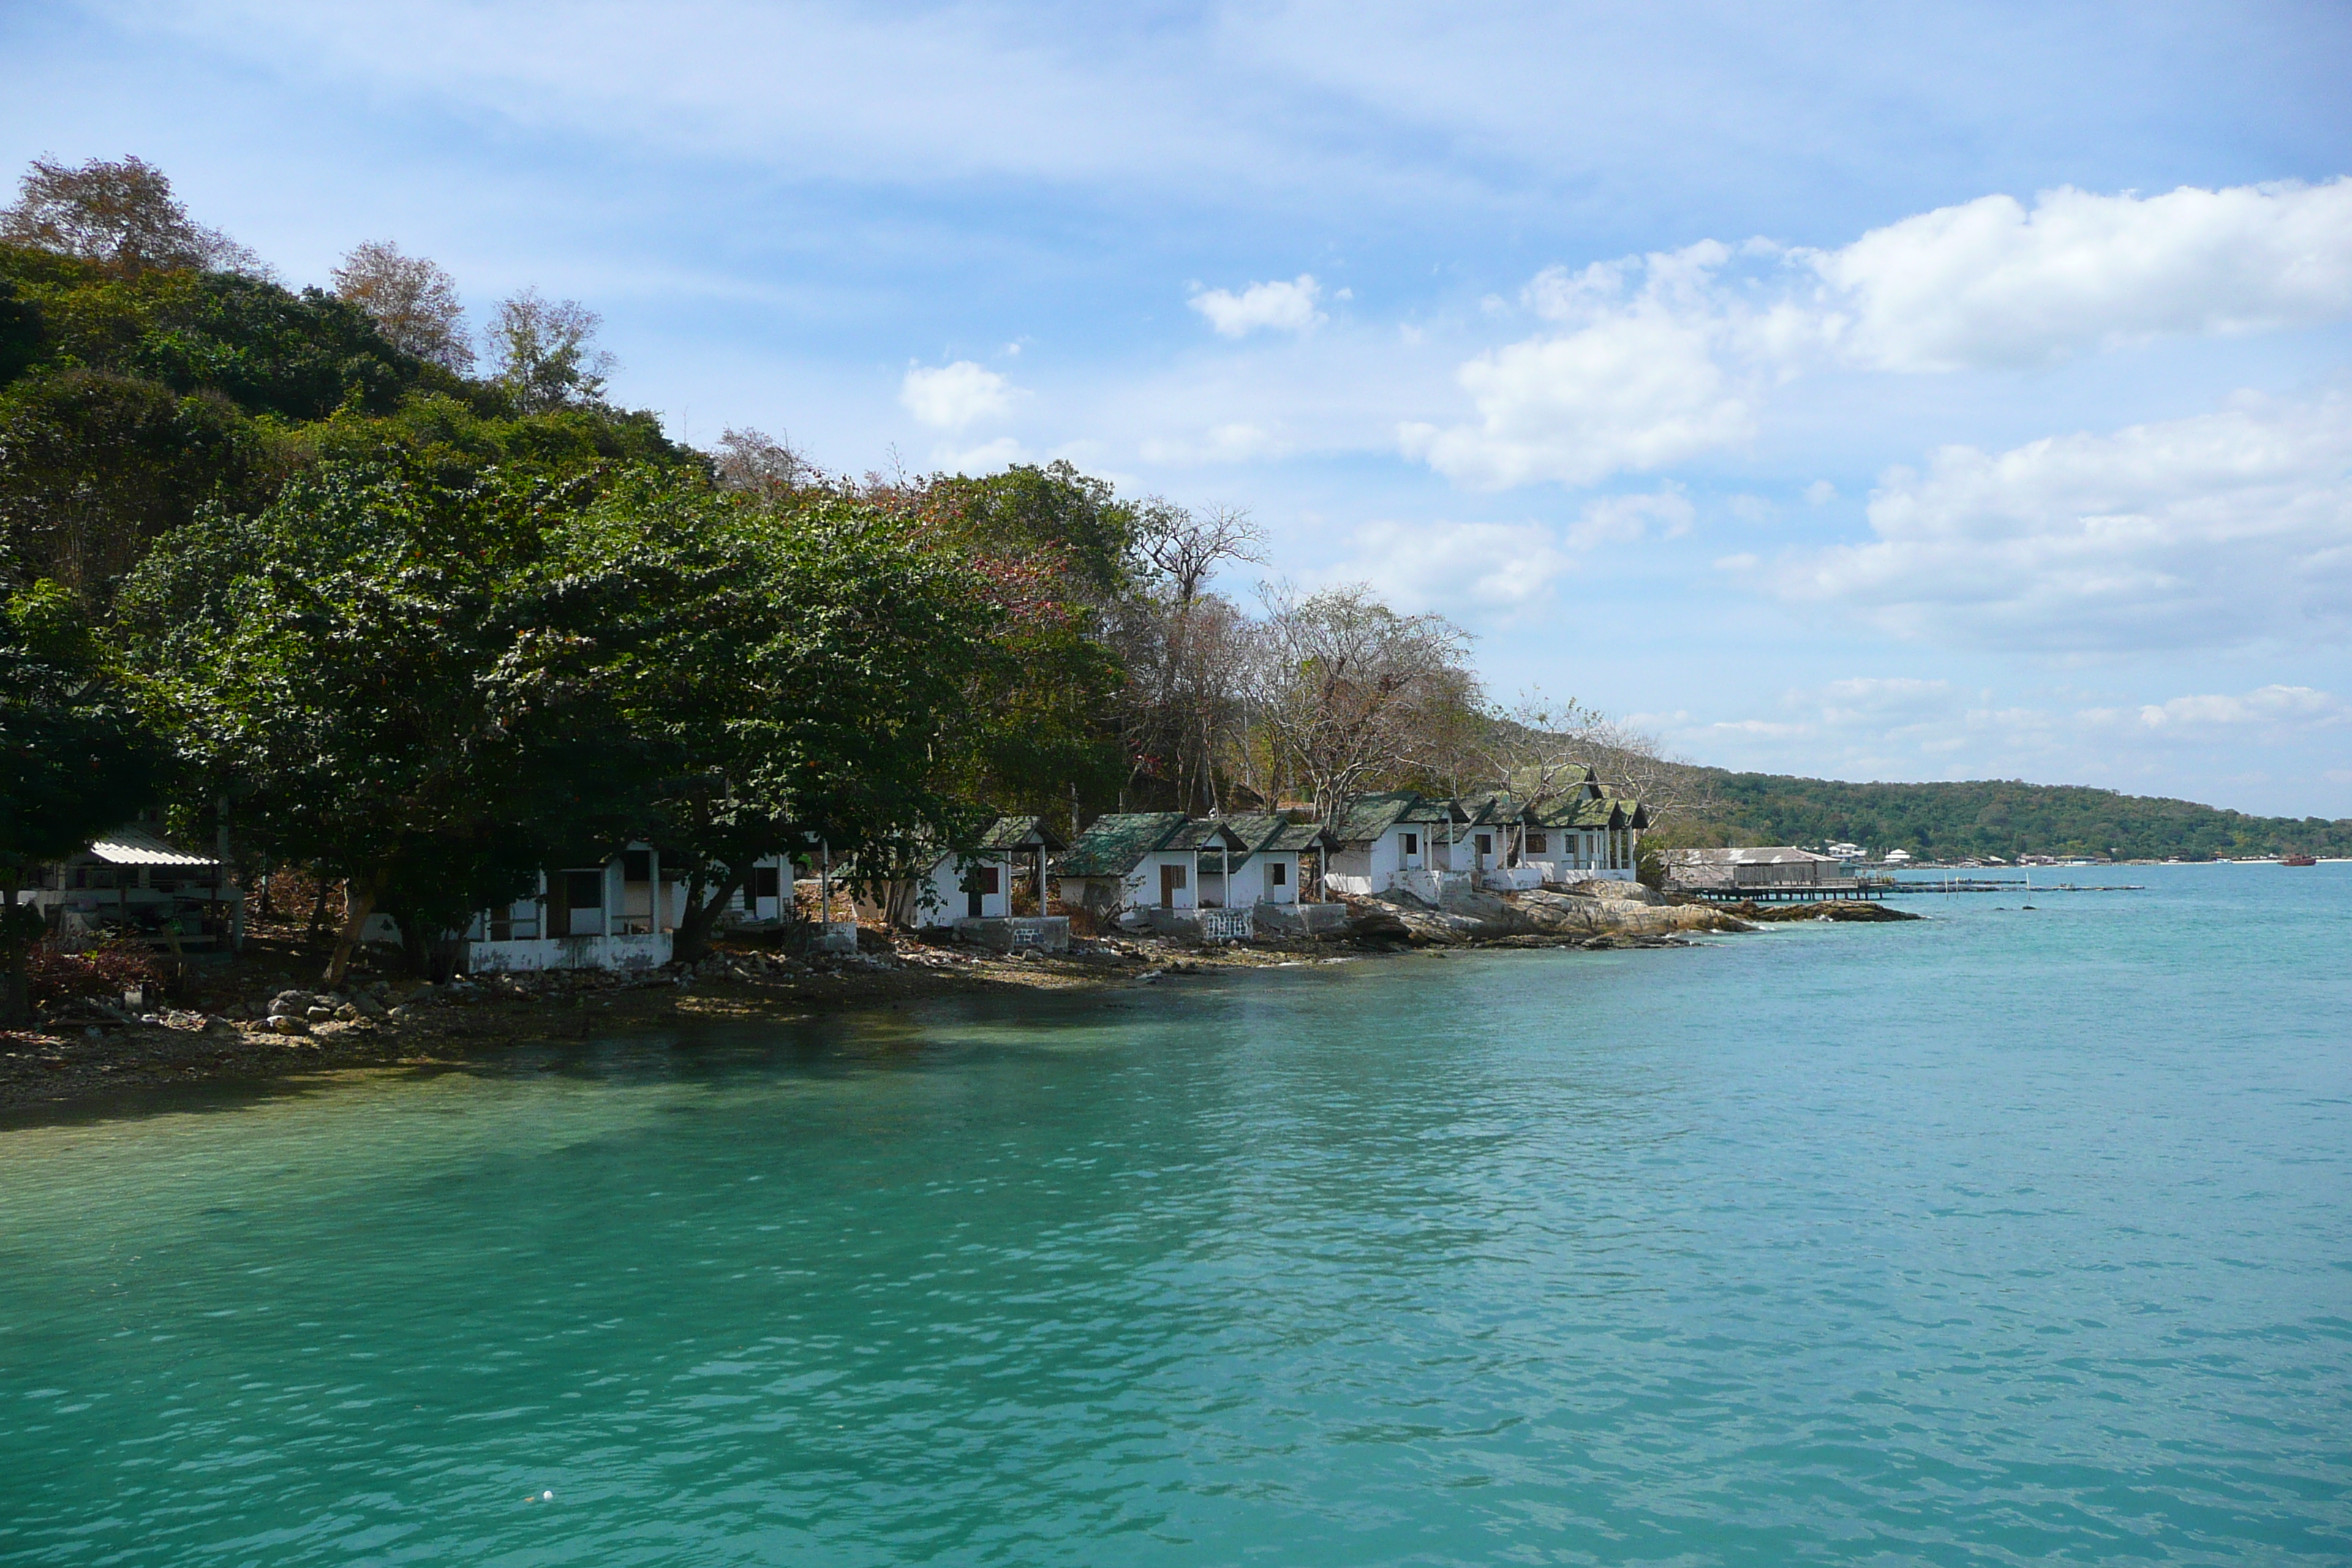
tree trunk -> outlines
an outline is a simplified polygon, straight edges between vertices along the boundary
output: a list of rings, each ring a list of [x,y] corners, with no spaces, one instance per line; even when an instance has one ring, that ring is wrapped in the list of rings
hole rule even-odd
[[[347,883],[347,912],[324,973],[324,984],[331,990],[341,985],[366,924],[374,910],[377,895],[373,887],[355,880]]]
[[[318,883],[314,903],[305,932],[304,942],[306,946],[317,943],[324,931],[330,883],[322,878]]]
[[[718,919],[731,899],[738,897],[751,870],[750,866],[731,870],[727,878],[714,888],[707,899],[687,898],[686,907],[673,936],[673,960],[683,963],[695,962],[708,954],[710,933],[715,930]],[[790,902],[789,860],[780,873],[781,902]]]

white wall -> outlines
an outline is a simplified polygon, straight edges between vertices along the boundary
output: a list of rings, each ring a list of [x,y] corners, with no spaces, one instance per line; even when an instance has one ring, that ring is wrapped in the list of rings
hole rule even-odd
[[[992,867],[996,872],[996,891],[982,895],[981,918],[1009,917],[1013,866],[1009,855],[944,856],[935,863],[919,893],[918,924],[946,924],[971,915],[970,896],[963,888],[967,875]]]

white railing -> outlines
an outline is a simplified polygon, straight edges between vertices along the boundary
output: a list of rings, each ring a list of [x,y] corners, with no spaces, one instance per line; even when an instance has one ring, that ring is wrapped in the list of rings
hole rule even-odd
[[[1251,909],[1204,909],[1198,911],[1199,929],[1202,939],[1208,941],[1248,941],[1254,937],[1254,916]]]

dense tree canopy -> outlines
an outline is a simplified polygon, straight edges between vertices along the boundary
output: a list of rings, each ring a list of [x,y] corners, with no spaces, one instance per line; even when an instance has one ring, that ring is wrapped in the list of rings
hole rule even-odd
[[[1742,842],[1811,844],[1846,841],[1881,851],[1901,847],[1917,857],[1948,858],[2030,853],[2142,858],[2227,857],[2299,850],[2315,854],[2352,855],[2352,822],[2257,817],[2179,800],[2134,796],[2088,787],[2037,785],[2013,781],[1895,784],[1864,784],[1691,769],[1705,776],[1716,805],[1706,814],[1709,823]]]
[[[0,605],[0,1023],[15,1024],[26,1012],[23,954],[39,927],[18,906],[18,890],[33,868],[74,854],[93,836],[127,819],[149,801],[161,781],[162,750],[117,692],[100,646],[68,594],[45,581],[16,592]]]
[[[577,500],[561,489],[495,481],[452,489],[394,467],[333,466],[295,482],[259,515],[212,519],[179,531],[158,545],[124,590],[121,614],[146,710],[177,737],[185,771],[208,795],[225,796],[247,846],[351,881],[357,920],[380,904],[418,936],[459,925],[470,911],[523,891],[537,869],[577,845],[607,844],[644,827],[644,784],[673,760],[630,731],[602,674],[601,626],[563,618],[564,602],[537,590],[531,574],[547,521]]]

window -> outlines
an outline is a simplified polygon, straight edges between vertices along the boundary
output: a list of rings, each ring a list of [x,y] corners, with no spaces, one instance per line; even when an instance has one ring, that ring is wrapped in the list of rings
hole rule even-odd
[[[487,928],[488,939],[494,942],[503,942],[537,939],[539,932],[539,904],[535,899],[523,899],[490,911]]]
[[[1493,838],[1491,834],[1478,834],[1475,838],[1476,854],[1482,860],[1492,856],[1493,851]]]
[[[1533,855],[1544,855],[1549,853],[1547,834],[1527,834],[1525,844],[1527,853]]]
[[[1402,848],[1405,855],[1410,857],[1419,854],[1419,842],[1418,834],[1405,832],[1402,836]]]
[[[1288,865],[1281,861],[1269,862],[1268,876],[1269,885],[1279,888],[1286,886],[1288,881]]]
[[[644,883],[651,880],[652,865],[650,852],[631,850],[623,855],[624,882]]]

